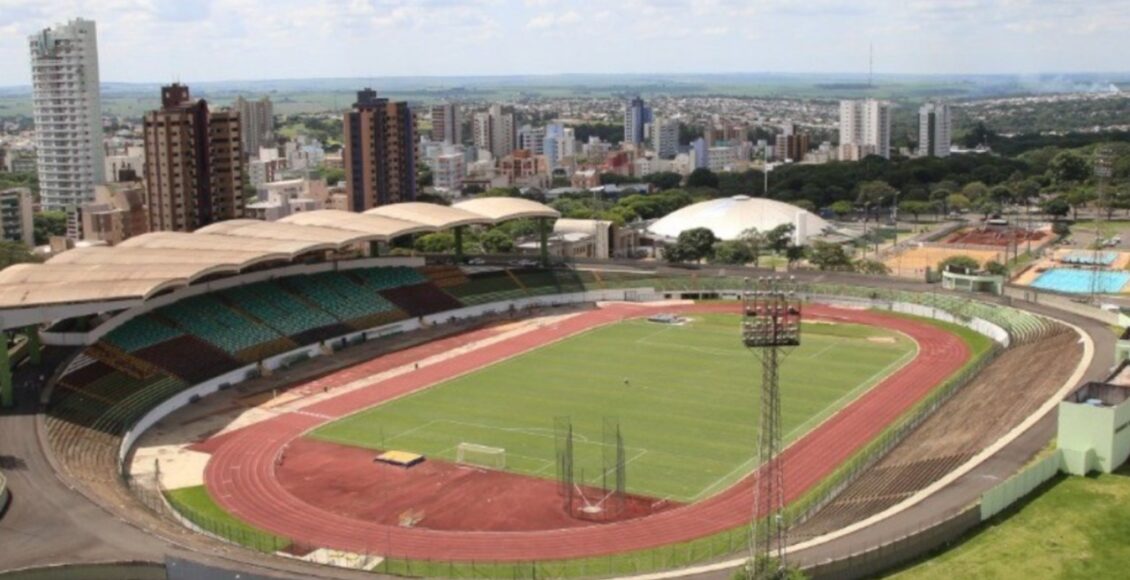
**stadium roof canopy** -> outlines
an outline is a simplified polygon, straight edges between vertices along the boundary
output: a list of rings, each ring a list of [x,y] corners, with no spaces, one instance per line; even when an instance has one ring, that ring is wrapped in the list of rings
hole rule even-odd
[[[745,196],[710,200],[690,205],[675,211],[652,224],[648,229],[651,233],[668,238],[677,238],[682,231],[699,228],[706,228],[712,231],[716,237],[722,240],[739,240],[745,231],[755,227],[759,232],[766,232],[785,224],[793,224],[796,228],[794,235],[795,242],[803,244],[809,237],[819,234],[830,227],[826,221],[813,213],[796,206],[775,200]]]
[[[361,214],[336,210],[317,210],[295,214],[274,222],[242,219],[220,222],[198,229],[195,233],[155,232],[132,237],[113,247],[91,247],[71,250],[50,258],[46,263],[19,265],[0,271],[0,311],[85,303],[106,303],[147,299],[161,292],[198,281],[212,275],[238,273],[251,266],[272,262],[286,263],[309,253],[339,250],[358,243],[389,240],[407,234],[438,231],[476,224],[488,225],[519,218],[556,218],[560,214],[546,205],[520,198],[483,198],[462,203],[455,207],[415,202],[382,206]],[[51,313],[44,313],[40,318],[50,320]]]

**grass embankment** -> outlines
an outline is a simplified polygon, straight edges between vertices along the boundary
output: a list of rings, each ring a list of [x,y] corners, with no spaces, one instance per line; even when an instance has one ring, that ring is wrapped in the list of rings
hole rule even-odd
[[[889,576],[901,580],[947,580],[955,578],[981,578],[1025,580],[1039,578],[1088,579],[1127,577],[1130,558],[1130,490],[1130,467],[1125,465],[1113,474],[1090,477],[1058,476],[1022,502],[990,520],[960,540],[958,544],[942,554]]]

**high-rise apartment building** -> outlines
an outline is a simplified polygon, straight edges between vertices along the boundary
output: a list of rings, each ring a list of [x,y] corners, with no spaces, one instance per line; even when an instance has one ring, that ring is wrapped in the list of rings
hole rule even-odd
[[[782,133],[776,136],[773,153],[775,158],[782,161],[787,160],[795,162],[803,161],[810,147],[809,135],[797,131],[795,124],[789,123],[782,128]]]
[[[457,104],[434,105],[431,109],[431,140],[452,145],[462,144],[463,140],[462,119],[460,108]]]
[[[517,148],[517,137],[513,111],[494,104],[487,112],[476,113],[473,120],[474,144],[476,148],[488,150],[494,158],[499,159],[508,155]]]
[[[942,103],[927,103],[919,109],[919,146],[918,154],[922,157],[948,157],[950,153],[952,124],[949,105]]]
[[[261,148],[273,146],[274,132],[274,120],[273,105],[268,96],[255,101],[248,101],[239,95],[232,107],[239,113],[243,150],[244,157],[256,156]]]
[[[83,19],[77,19],[45,29],[29,38],[31,59],[33,98],[33,113],[38,154],[38,172],[41,206],[43,210],[59,210],[72,209],[93,198],[95,185],[104,180],[99,70],[95,22]]]
[[[657,156],[663,159],[671,159],[675,157],[678,151],[679,123],[675,120],[657,119],[652,124],[652,146]]]
[[[416,197],[416,129],[414,117],[406,102],[396,102],[377,97],[377,92],[369,88],[357,92],[357,101],[344,118],[344,167],[347,184],[347,197],[349,209],[358,212],[387,204],[414,201]]]
[[[891,115],[889,103],[871,99],[861,101],[840,101],[840,159],[848,161],[859,160],[869,155],[878,155],[885,158],[890,158]]]
[[[642,99],[638,96],[626,104],[624,114],[624,144],[641,145],[646,139],[645,126],[653,121],[652,110],[647,107]]]
[[[189,232],[214,222],[241,217],[243,213],[243,174],[244,170],[239,113],[230,109],[210,110],[205,100],[192,100],[187,86],[176,83],[161,88],[161,109],[148,112],[144,118],[146,198],[149,231],[176,231]]]

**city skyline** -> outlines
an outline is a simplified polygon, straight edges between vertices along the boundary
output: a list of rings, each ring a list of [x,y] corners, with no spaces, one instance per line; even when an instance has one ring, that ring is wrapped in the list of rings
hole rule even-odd
[[[1017,74],[1124,71],[1126,66],[1112,56],[1130,51],[1130,39],[1118,33],[1130,26],[1130,17],[1116,0],[1102,0],[1083,5],[1065,0],[858,1],[849,5],[823,0],[798,5],[783,1],[752,3],[729,0],[631,0],[612,6],[589,0],[567,3],[540,0],[315,0],[311,1],[213,0],[198,2],[127,0],[109,3],[86,0],[0,0],[0,87],[30,84],[26,52],[27,35],[78,16],[98,22],[104,79],[108,82],[206,82],[211,81],[388,76],[476,76],[589,73],[665,74],[759,72],[826,73],[866,73],[872,44],[877,74]],[[767,50],[787,40],[807,37],[820,42],[790,43],[791,51]]]

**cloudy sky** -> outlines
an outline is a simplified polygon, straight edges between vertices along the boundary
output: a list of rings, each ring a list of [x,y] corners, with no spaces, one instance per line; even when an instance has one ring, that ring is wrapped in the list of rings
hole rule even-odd
[[[326,77],[368,77],[414,75],[494,75],[553,73],[866,72],[869,43],[874,43],[877,73],[956,73],[1120,71],[1130,70],[1130,0],[338,0],[0,0],[0,86],[29,84],[27,34],[77,15],[97,21],[103,81],[151,82]]]

